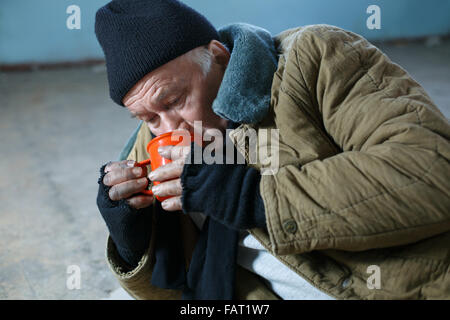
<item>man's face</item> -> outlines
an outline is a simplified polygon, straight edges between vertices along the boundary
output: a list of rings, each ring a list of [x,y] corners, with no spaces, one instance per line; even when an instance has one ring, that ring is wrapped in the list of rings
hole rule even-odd
[[[209,73],[205,76],[200,66],[183,55],[167,63],[148,74],[137,83],[124,97],[123,102],[133,116],[146,122],[152,133],[156,136],[177,129],[185,129],[194,132],[194,121],[202,121],[203,132],[208,129],[213,128],[225,131],[227,120],[220,117],[213,112],[211,106],[218,92],[229,57],[228,51],[222,46],[226,52],[220,52],[220,43],[214,40],[209,46],[211,52],[226,55],[219,57],[217,64],[213,62]]]

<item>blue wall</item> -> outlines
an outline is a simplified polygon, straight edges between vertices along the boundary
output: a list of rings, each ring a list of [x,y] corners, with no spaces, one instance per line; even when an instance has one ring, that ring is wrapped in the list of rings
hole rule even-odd
[[[335,25],[360,34],[371,40],[424,36],[450,33],[450,0],[347,0],[343,1],[331,0],[229,0],[225,1],[201,0],[185,0],[185,2],[201,12],[218,28],[232,22],[246,22],[263,27],[275,34],[288,28],[309,24],[324,23]],[[0,0],[0,63],[7,64],[34,62],[58,62],[102,58],[102,53],[94,35],[94,25],[95,13],[98,8],[108,2],[107,0]],[[381,6],[381,30],[369,30],[366,26],[367,14],[366,9],[371,3]],[[81,8],[81,30],[68,30],[66,26],[67,17],[66,8],[73,3]]]

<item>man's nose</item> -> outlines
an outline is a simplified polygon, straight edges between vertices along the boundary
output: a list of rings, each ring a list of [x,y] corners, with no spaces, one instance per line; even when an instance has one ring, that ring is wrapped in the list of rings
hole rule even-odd
[[[177,129],[184,129],[189,131],[190,129],[191,131],[191,128],[189,124],[184,121],[182,121],[179,125]]]
[[[165,130],[163,131],[168,132],[173,131],[179,129],[187,129],[190,127],[189,126],[184,119],[178,116],[176,116],[168,114],[163,113],[161,116],[161,120],[165,125]]]
[[[165,132],[169,132],[171,131],[183,129],[188,131],[192,131],[193,130],[190,125],[186,122],[182,120],[179,122],[174,121],[170,123],[167,125]]]

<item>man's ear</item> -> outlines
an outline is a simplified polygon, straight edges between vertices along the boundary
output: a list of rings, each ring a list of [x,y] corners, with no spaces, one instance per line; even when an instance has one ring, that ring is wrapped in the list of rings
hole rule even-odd
[[[224,68],[227,66],[230,58],[230,53],[226,47],[220,42],[216,40],[211,40],[211,41],[208,45],[208,50],[210,51],[214,58],[215,63],[219,64],[220,65]]]

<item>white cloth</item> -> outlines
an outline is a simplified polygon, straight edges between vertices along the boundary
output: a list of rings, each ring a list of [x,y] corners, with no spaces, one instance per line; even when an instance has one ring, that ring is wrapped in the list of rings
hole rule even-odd
[[[273,290],[278,296],[285,300],[335,300],[335,299],[313,286],[299,275],[284,264],[271,254],[251,235],[247,231],[242,232],[239,240],[237,258],[237,263],[244,268],[262,277],[266,282],[267,286]],[[201,213],[191,212],[190,216],[199,229],[201,230],[206,217]]]
[[[250,233],[246,232],[241,235],[239,243],[238,252],[237,263],[246,269],[259,275],[266,281],[267,286],[273,290],[278,296],[285,300],[336,300],[312,285],[266,250]]]

